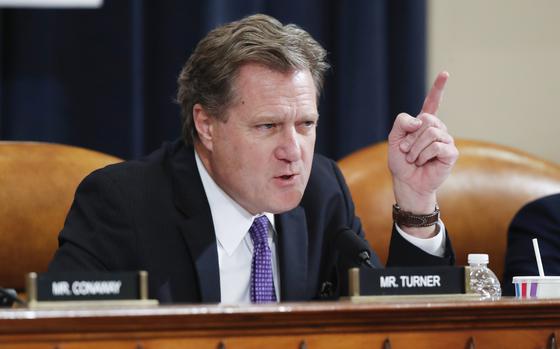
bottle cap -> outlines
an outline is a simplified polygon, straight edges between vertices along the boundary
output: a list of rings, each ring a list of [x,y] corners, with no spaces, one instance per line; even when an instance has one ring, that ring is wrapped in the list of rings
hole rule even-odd
[[[488,254],[468,254],[468,263],[471,264],[488,264],[489,260]]]

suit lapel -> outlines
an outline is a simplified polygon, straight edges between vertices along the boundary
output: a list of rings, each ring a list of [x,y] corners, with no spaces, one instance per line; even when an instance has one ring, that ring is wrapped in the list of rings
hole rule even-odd
[[[171,163],[171,174],[173,179],[174,199],[175,205],[182,214],[178,224],[193,259],[198,279],[198,284],[202,303],[213,303],[220,302],[221,298],[220,290],[219,269],[216,240],[210,209],[196,165],[193,148],[180,145],[175,149]]]
[[[281,301],[293,301],[306,299],[306,295],[308,256],[308,233],[304,209],[299,206],[294,209],[285,213],[276,216],[279,222],[278,239],[280,263],[280,267]]]

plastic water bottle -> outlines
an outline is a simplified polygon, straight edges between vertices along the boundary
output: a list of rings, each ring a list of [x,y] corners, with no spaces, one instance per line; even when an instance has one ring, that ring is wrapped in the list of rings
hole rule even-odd
[[[489,258],[487,254],[468,254],[468,261],[470,269],[470,287],[471,291],[478,294],[484,298],[490,298],[495,299],[501,297],[501,289],[499,280],[493,272],[488,268]]]

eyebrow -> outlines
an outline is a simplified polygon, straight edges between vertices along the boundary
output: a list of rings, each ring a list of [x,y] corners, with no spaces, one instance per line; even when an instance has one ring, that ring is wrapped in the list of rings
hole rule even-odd
[[[256,115],[256,118],[261,121],[283,121],[286,117],[278,114],[259,114],[261,115]],[[319,113],[312,113],[310,114],[306,114],[296,117],[296,120],[307,119],[319,119]]]
[[[316,114],[308,114],[304,115],[301,117],[296,119],[296,120],[311,121],[315,122],[317,124],[319,121],[319,115],[318,113]]]

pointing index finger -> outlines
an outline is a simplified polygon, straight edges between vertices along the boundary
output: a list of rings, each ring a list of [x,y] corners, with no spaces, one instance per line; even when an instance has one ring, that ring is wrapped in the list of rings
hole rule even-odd
[[[442,71],[444,72],[439,73],[434,82],[425,100],[422,108],[421,113],[426,113],[434,115],[437,113],[438,109],[443,97],[443,93],[445,85],[449,77],[449,73],[446,71]]]

